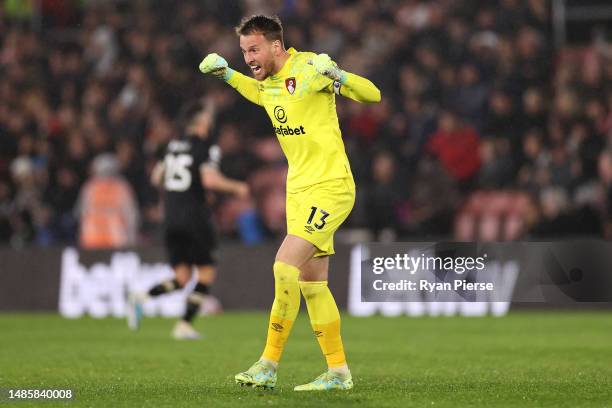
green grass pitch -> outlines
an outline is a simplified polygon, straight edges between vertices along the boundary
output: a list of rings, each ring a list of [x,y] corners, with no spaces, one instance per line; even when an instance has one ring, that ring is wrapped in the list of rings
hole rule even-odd
[[[199,319],[195,325],[206,334],[206,340],[195,342],[176,342],[168,336],[174,321],[163,319],[146,319],[140,332],[130,332],[122,319],[90,319],[68,320],[52,315],[0,314],[0,388],[74,388],[76,400],[60,403],[46,402],[41,406],[136,407],[140,406],[163,407],[195,406],[200,407],[300,406],[327,407],[343,406],[386,407],[601,407],[612,406],[612,316],[604,312],[515,312],[504,318],[359,318],[343,317],[343,336],[356,387],[350,392],[295,393],[292,386],[312,380],[325,369],[324,362],[304,314],[297,321],[282,361],[277,388],[273,392],[242,388],[233,383],[233,375],[245,369],[258,358],[263,345],[268,316],[263,313],[232,313]],[[35,406],[26,402],[10,403],[3,401],[0,406]]]

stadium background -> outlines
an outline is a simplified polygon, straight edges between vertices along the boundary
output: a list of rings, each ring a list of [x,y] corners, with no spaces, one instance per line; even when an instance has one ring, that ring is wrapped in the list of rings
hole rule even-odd
[[[353,266],[359,243],[405,241],[562,241],[562,253],[576,239],[597,239],[605,255],[612,230],[612,72],[611,9],[607,0],[318,0],[236,1],[4,0],[0,6],[0,345],[0,403],[6,388],[75,388],[77,403],[88,406],[434,406],[609,406],[611,399],[609,303],[506,304],[430,303],[361,303]],[[246,71],[232,27],[245,15],[260,11],[279,14],[284,24],[286,46],[330,54],[343,68],[369,77],[383,92],[381,104],[363,105],[337,98],[339,119],[358,187],[357,206],[337,237],[338,252],[332,261],[330,284],[343,311],[343,334],[357,387],[347,395],[294,396],[291,389],[323,368],[305,316],[298,319],[287,350],[278,392],[263,394],[235,388],[231,378],[262,349],[267,312],[274,291],[270,264],[284,230],[284,181],[286,165],[265,112],[241,99],[230,87],[197,72],[201,58],[213,50],[227,58],[233,68]],[[147,181],[161,146],[178,134],[177,119],[183,105],[202,96],[213,102],[217,113],[213,133],[223,152],[222,171],[249,183],[253,195],[246,201],[216,194],[209,197],[221,237],[220,272],[214,291],[229,312],[196,321],[206,338],[203,342],[178,344],[170,339],[168,319],[149,317],[138,334],[128,331],[121,319],[64,319],[85,315],[97,317],[123,316],[126,286],[136,281],[141,289],[169,273],[161,241],[162,213],[159,194]],[[122,200],[102,201],[123,227],[117,241],[100,250],[84,244],[79,229],[90,204],[81,193],[86,184],[115,169],[114,181],[126,192]],[[148,306],[147,315],[180,315],[185,292]],[[577,298],[588,299],[597,292],[612,299],[605,269],[603,280],[575,286]],[[482,318],[384,318],[370,315],[478,315]],[[553,311],[519,310],[545,307]]]
[[[103,153],[116,154],[120,175],[128,181],[136,203],[127,206],[137,221],[126,227],[130,246],[158,243],[161,218],[159,195],[147,180],[160,147],[177,134],[176,123],[181,106],[199,97],[214,99],[218,114],[213,133],[223,152],[222,171],[249,182],[253,199],[241,200],[219,196],[212,198],[219,230],[226,240],[251,244],[278,238],[284,233],[284,178],[287,168],[264,110],[249,105],[224,84],[201,75],[196,68],[203,55],[215,51],[226,57],[234,68],[245,70],[232,28],[242,15],[257,11],[277,12],[284,21],[287,47],[329,53],[342,67],[371,78],[382,90],[383,102],[367,106],[337,98],[340,122],[358,186],[356,206],[339,240],[420,240],[433,238],[471,240],[557,239],[570,236],[610,237],[612,161],[608,150],[612,128],[612,48],[606,41],[610,33],[591,21],[568,31],[572,20],[566,17],[566,46],[560,47],[564,31],[553,24],[551,4],[544,0],[484,2],[474,1],[289,1],[199,2],[135,1],[6,1],[2,10],[0,56],[0,243],[14,248],[79,244],[79,193],[89,177],[93,159]]]
[[[163,210],[159,192],[148,180],[161,148],[179,133],[181,107],[203,97],[216,108],[212,136],[222,149],[221,169],[226,175],[249,182],[251,198],[208,195],[223,245],[232,251],[247,246],[265,248],[252,254],[269,254],[285,233],[284,198],[286,163],[263,109],[252,106],[222,82],[201,75],[196,68],[203,55],[215,51],[226,57],[234,68],[246,69],[232,28],[241,17],[255,12],[278,13],[284,21],[286,46],[329,53],[342,67],[368,77],[383,90],[380,104],[367,105],[336,99],[343,135],[358,187],[356,206],[338,235],[340,265],[348,265],[350,245],[366,242],[457,240],[462,241],[505,241],[610,238],[612,202],[612,64],[605,2],[523,1],[241,1],[184,1],[37,1],[11,0],[3,2],[0,51],[0,239],[7,265],[56,282],[62,250],[68,247],[130,249],[157,253],[154,262],[162,262],[161,235]],[[120,194],[88,194],[85,187],[110,172]],[[36,247],[52,267],[46,272],[35,266],[26,267],[22,260]],[[27,274],[9,271],[5,294],[31,281]],[[243,272],[234,261],[223,267],[227,283]],[[340,293],[346,292],[346,266],[334,273]],[[266,257],[256,258],[258,274],[270,270]],[[55,305],[57,292],[34,297]],[[2,308],[17,307],[6,295]],[[101,234],[112,224],[115,234]]]

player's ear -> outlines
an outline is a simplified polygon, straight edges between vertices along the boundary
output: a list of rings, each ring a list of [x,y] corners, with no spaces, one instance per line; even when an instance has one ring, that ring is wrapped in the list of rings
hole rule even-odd
[[[273,48],[275,54],[278,55],[282,52],[283,48],[282,44],[280,40],[274,40],[272,44]]]

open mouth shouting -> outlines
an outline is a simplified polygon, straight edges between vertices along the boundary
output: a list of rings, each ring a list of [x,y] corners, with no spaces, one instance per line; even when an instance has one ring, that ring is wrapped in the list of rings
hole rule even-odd
[[[254,74],[259,74],[257,73],[261,72],[261,67],[260,65],[256,65],[252,64],[253,65],[249,65],[250,68]]]

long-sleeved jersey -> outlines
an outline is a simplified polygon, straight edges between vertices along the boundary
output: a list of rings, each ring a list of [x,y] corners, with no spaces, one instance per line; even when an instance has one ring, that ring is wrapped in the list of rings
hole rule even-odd
[[[328,180],[347,177],[353,178],[343,143],[336,110],[335,95],[342,95],[360,102],[379,102],[381,93],[369,80],[347,72],[346,81],[342,84],[318,73],[309,62],[316,54],[309,52],[298,52],[290,47],[290,56],[280,71],[261,82],[234,71],[227,82],[250,101],[264,107],[268,114],[288,163],[287,191],[292,192]]]

